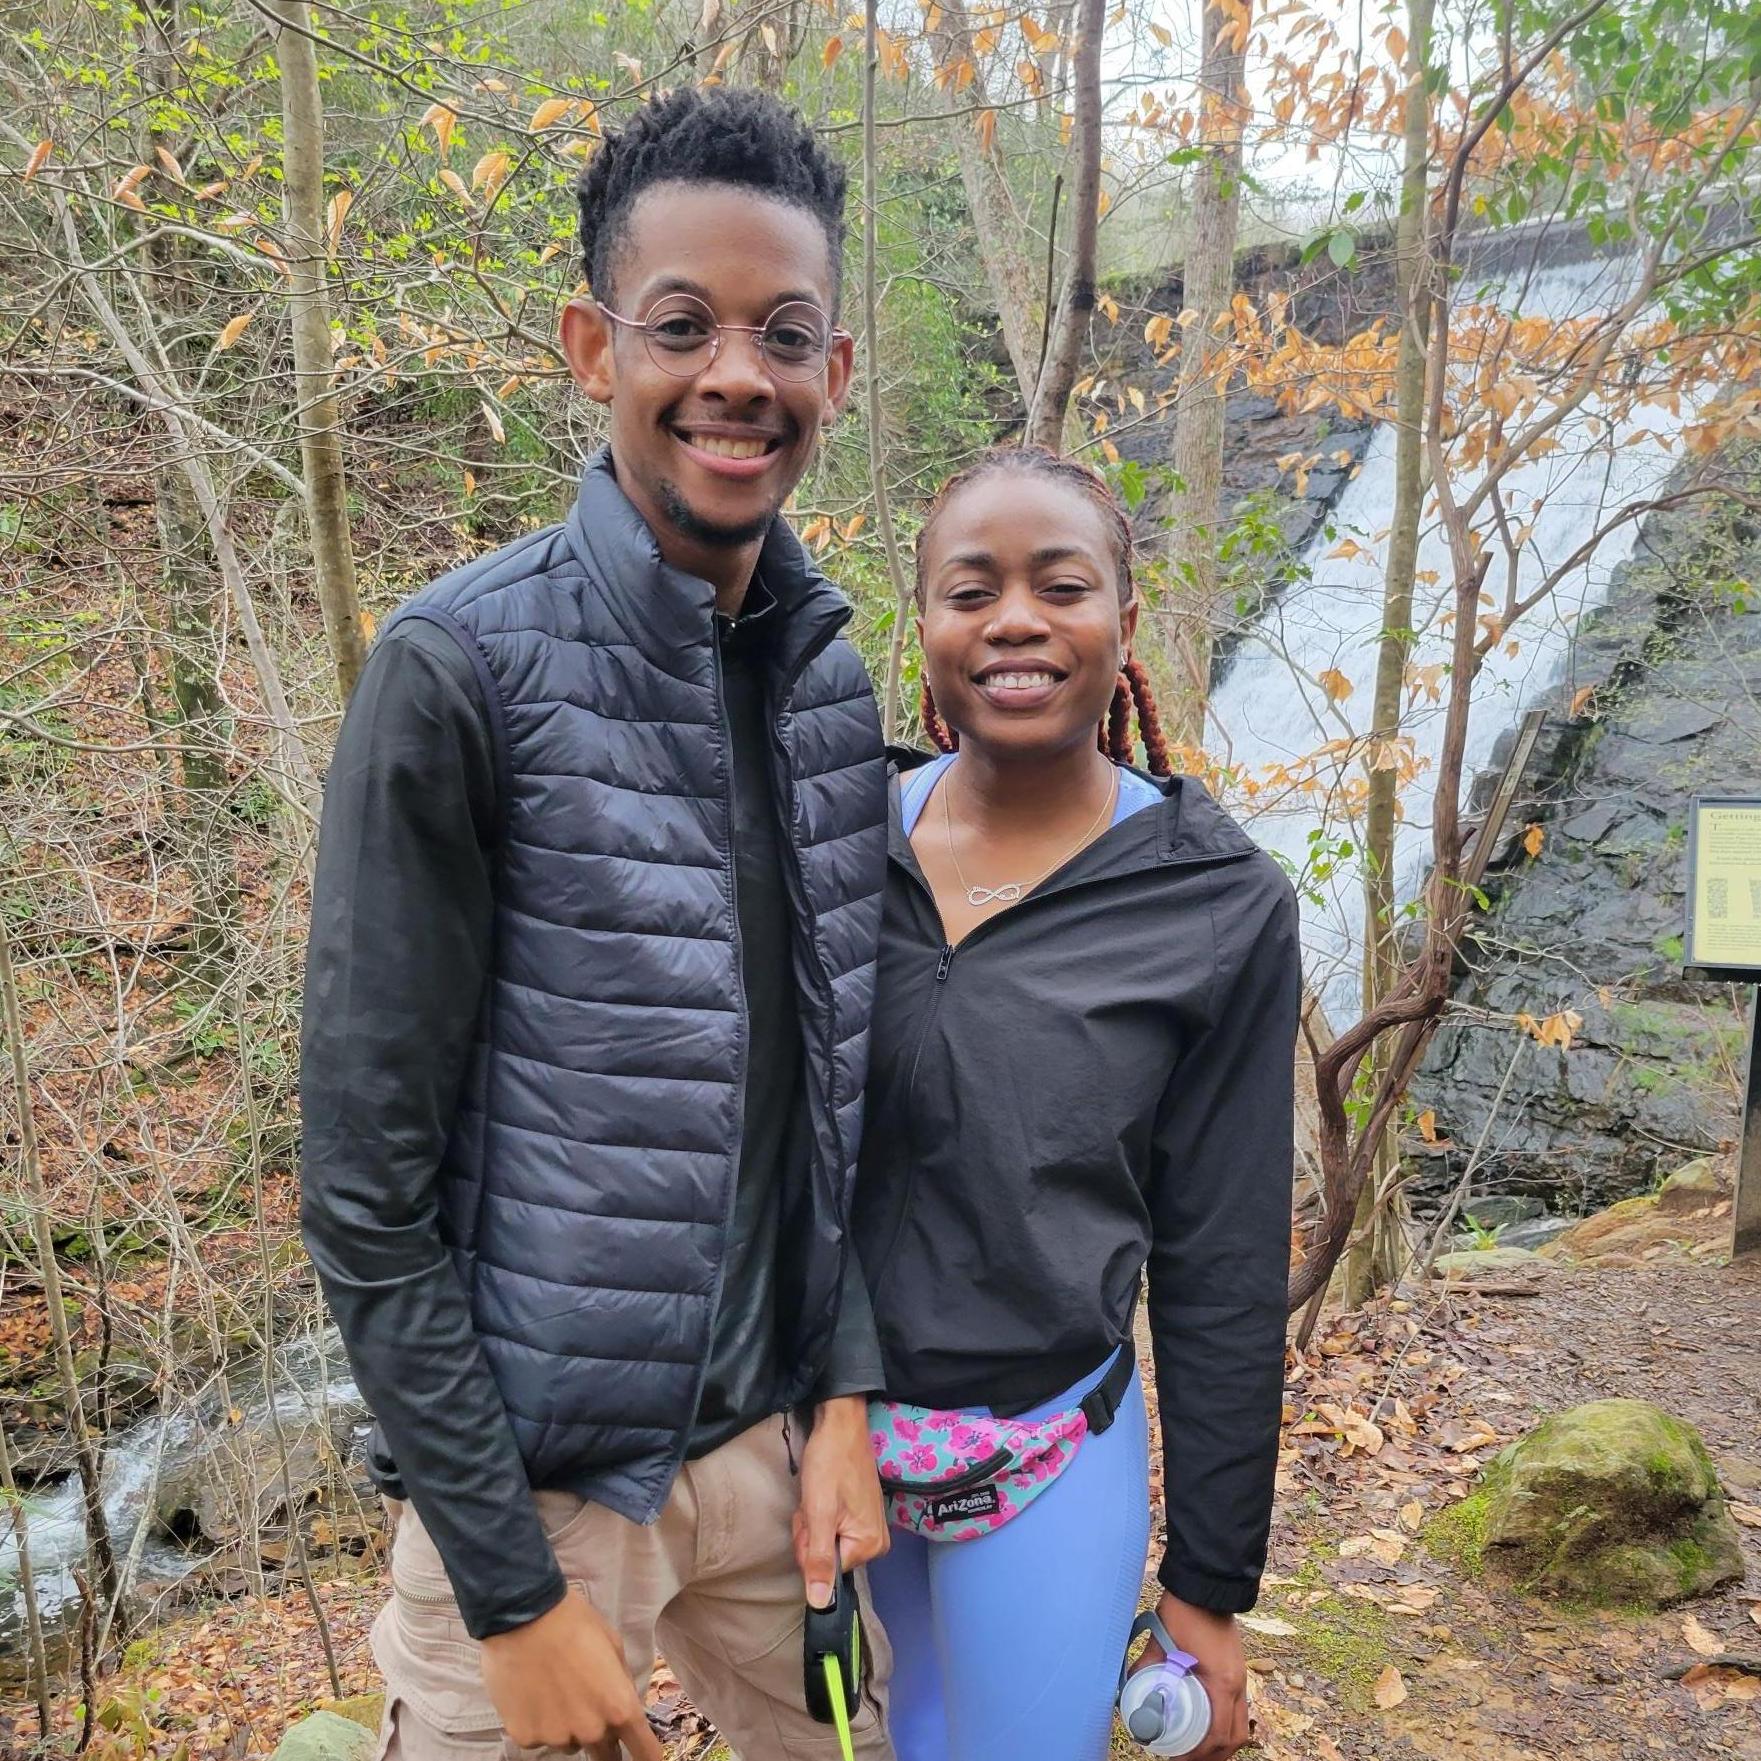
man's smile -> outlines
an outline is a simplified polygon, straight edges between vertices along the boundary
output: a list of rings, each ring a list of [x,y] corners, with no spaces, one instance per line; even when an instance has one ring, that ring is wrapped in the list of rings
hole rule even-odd
[[[667,424],[670,434],[702,467],[719,475],[744,478],[762,474],[772,457],[784,447],[785,437],[779,433],[746,425],[723,423],[674,422]]]

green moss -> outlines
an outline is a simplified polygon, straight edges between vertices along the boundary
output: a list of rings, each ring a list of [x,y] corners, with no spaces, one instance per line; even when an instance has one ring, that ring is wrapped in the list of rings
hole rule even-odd
[[[133,1640],[126,1648],[122,1658],[122,1668],[126,1671],[142,1670],[151,1667],[157,1660],[160,1654],[160,1643],[150,1637]]]
[[[1489,1537],[1491,1514],[1495,1486],[1490,1472],[1481,1486],[1466,1498],[1440,1512],[1428,1522],[1421,1535],[1429,1552],[1453,1565],[1466,1576],[1479,1578],[1484,1573],[1484,1556]]]
[[[1296,1621],[1299,1633],[1293,1642],[1305,1669],[1321,1676],[1335,1689],[1344,1708],[1359,1713],[1372,1709],[1375,1683],[1398,1643],[1392,1617],[1374,1604],[1345,1596],[1330,1595],[1304,1607]]]
[[[1702,1587],[1708,1574],[1715,1568],[1717,1562],[1709,1549],[1693,1537],[1681,1537],[1670,1543],[1667,1552],[1677,1568],[1683,1597],[1693,1595]]]
[[[378,1731],[382,1722],[384,1707],[384,1694],[375,1692],[356,1695],[325,1703],[321,1709],[329,1711],[370,1731]]]

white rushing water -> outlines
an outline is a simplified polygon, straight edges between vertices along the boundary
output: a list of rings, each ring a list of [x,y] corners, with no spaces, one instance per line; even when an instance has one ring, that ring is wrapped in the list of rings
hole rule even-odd
[[[199,1566],[212,1550],[204,1544],[186,1545],[162,1530],[158,1514],[168,1503],[191,1497],[207,1475],[234,1470],[241,1440],[265,1436],[270,1424],[270,1405],[259,1389],[240,1379],[234,1387],[243,1387],[236,1421],[214,1403],[153,1415],[108,1440],[101,1488],[112,1543],[120,1562],[139,1548],[134,1578],[171,1582]],[[276,1354],[274,1412],[292,1449],[304,1431],[345,1427],[361,1417],[364,1405],[345,1367],[339,1339],[333,1329],[285,1344]],[[73,1572],[86,1566],[83,1494],[76,1474],[23,1497],[21,1509],[39,1612],[52,1627],[76,1610],[80,1593]],[[9,1512],[0,1514],[0,1656],[20,1642],[23,1631],[17,1533]]]
[[[1363,735],[1371,723],[1388,529],[1394,506],[1394,433],[1385,425],[1374,434],[1358,475],[1344,490],[1332,519],[1333,536],[1318,535],[1304,558],[1312,577],[1295,582],[1244,640],[1212,700],[1209,749],[1241,774],[1259,781],[1349,734]],[[1533,527],[1521,561],[1521,592],[1530,592],[1615,512],[1659,487],[1677,460],[1666,444],[1688,417],[1645,404],[1615,427],[1592,400],[1561,425],[1558,450],[1512,471],[1505,483],[1511,527]],[[1614,532],[1510,633],[1514,656],[1501,643],[1477,675],[1463,778],[1463,798],[1500,734],[1543,699],[1563,708],[1571,693],[1566,675],[1572,635],[1584,614],[1606,600],[1612,571],[1634,550],[1636,522]],[[1358,1017],[1362,948],[1362,870],[1357,860],[1344,860],[1322,882],[1306,881],[1302,908],[1305,969],[1336,1028]],[[1401,901],[1416,897],[1429,864],[1436,761],[1441,743],[1444,709],[1421,693],[1404,724],[1420,769],[1400,795],[1404,818],[1397,827],[1395,885]],[[1479,294],[1514,315],[1565,320],[1612,309],[1631,264],[1605,261],[1559,267]],[[1251,798],[1232,794],[1227,802],[1256,840],[1301,871],[1310,858],[1312,833],[1358,842],[1362,829],[1339,816],[1327,822],[1325,794],[1266,789]],[[1448,661],[1451,633],[1438,625],[1451,593],[1446,539],[1434,518],[1423,530],[1418,568],[1437,577],[1415,588],[1415,668]],[[1334,702],[1318,679],[1331,672],[1350,682],[1350,694]],[[1486,586],[1501,603],[1505,586],[1501,551]],[[1330,556],[1347,537],[1361,547],[1356,555]],[[1457,484],[1458,495],[1472,490],[1471,475]]]

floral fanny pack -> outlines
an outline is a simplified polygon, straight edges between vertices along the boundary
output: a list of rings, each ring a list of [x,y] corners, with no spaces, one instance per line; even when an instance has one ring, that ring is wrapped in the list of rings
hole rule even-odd
[[[934,1541],[966,1541],[993,1532],[1037,1498],[1067,1467],[1085,1437],[1103,1434],[1112,1425],[1136,1367],[1132,1347],[1125,1343],[1117,1351],[1104,1377],[1073,1407],[1033,1420],[1011,1419],[884,1400],[869,1403],[870,1434],[891,1523]]]

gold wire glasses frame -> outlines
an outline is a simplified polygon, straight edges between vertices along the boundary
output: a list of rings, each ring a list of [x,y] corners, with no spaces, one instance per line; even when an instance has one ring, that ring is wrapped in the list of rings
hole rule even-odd
[[[832,327],[825,313],[808,301],[789,301],[777,307],[760,327],[721,323],[706,304],[688,295],[671,295],[660,301],[642,320],[628,318],[599,303],[599,309],[614,323],[641,333],[649,357],[660,370],[678,377],[691,378],[707,369],[719,353],[725,332],[751,335],[771,372],[781,379],[799,381],[814,378],[825,366],[834,342],[849,338],[849,332]]]

